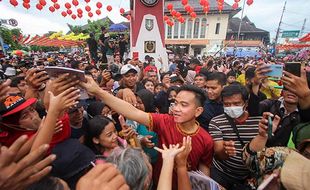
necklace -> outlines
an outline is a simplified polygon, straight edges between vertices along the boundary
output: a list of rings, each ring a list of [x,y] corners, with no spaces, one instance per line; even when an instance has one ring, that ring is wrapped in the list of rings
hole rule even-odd
[[[194,135],[198,134],[198,133],[200,129],[199,124],[196,120],[195,122],[195,127],[197,127],[196,131],[195,131],[192,133],[188,133],[182,130],[180,126],[180,124],[176,124],[176,127],[177,129],[182,135],[187,136],[196,136]]]

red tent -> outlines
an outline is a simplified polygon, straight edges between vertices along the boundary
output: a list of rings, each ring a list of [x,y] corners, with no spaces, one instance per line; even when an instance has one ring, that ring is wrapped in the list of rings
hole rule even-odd
[[[310,33],[307,34],[298,40],[301,42],[310,42]]]

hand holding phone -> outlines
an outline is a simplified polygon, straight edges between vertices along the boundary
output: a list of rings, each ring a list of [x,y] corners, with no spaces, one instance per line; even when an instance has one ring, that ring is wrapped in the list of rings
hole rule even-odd
[[[270,64],[269,67],[269,69],[272,71],[265,73],[265,76],[272,77],[281,78],[283,74],[283,65],[274,64]]]

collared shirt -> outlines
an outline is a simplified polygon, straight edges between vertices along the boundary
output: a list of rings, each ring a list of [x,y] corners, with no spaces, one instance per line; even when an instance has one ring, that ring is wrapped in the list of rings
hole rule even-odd
[[[284,103],[284,99],[285,98],[281,97],[277,100],[282,103],[280,105],[280,110],[284,110],[283,114],[284,112],[284,117],[285,117],[292,113],[293,112],[289,113],[288,113],[286,108],[285,107]],[[295,112],[299,112],[298,108],[296,106]]]

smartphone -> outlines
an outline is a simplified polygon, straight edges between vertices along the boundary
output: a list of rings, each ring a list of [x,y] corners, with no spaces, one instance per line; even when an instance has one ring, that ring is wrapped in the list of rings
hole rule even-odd
[[[268,116],[268,138],[271,138],[272,136],[272,128],[273,124],[272,117],[270,116]]]
[[[299,62],[289,62],[285,64],[285,71],[286,71],[296,76],[300,77],[300,75],[301,63]]]
[[[269,68],[271,71],[267,73],[264,74],[269,77],[274,77],[281,78],[283,74],[283,65],[273,64],[269,64]]]
[[[133,52],[133,60],[138,60],[139,58],[139,52]]]

